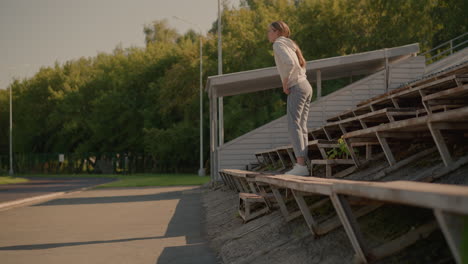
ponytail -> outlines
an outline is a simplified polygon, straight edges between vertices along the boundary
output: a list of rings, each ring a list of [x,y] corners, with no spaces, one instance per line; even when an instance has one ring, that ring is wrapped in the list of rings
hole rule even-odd
[[[297,44],[296,45],[296,52],[295,50],[300,66],[303,68],[305,68],[306,62],[304,58],[301,50]]]

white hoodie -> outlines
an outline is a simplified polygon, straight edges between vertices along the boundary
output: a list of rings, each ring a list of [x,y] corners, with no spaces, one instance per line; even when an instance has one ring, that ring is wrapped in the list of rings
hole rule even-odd
[[[281,36],[274,41],[273,46],[274,54],[276,65],[282,81],[287,77],[289,77],[288,82],[288,88],[292,87],[301,81],[307,79],[306,70],[300,66],[298,58],[296,52],[297,46],[291,39]]]

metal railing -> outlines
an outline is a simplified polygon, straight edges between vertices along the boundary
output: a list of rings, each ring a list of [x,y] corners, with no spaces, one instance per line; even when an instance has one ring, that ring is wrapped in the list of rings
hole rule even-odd
[[[457,37],[443,43],[435,47],[428,51],[419,54],[419,56],[426,56],[426,65],[431,64],[447,56],[449,56],[458,51],[468,47],[468,32],[467,32]]]

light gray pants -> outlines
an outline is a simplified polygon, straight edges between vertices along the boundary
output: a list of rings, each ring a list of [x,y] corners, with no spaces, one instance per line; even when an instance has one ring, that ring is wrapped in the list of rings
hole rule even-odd
[[[287,109],[288,131],[296,157],[307,157],[308,143],[308,135],[307,122],[309,111],[310,103],[313,91],[312,87],[307,80],[304,80],[289,88],[290,89],[290,93],[287,98]]]

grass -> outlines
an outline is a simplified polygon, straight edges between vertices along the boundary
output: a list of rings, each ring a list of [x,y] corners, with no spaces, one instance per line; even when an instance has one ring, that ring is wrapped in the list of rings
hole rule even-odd
[[[53,178],[62,178],[66,177],[81,178],[110,178],[117,179],[117,181],[112,182],[98,186],[97,188],[127,187],[136,187],[159,186],[170,186],[193,185],[201,185],[210,181],[210,176],[205,176],[201,177],[195,174],[133,174],[129,175],[109,174],[60,174],[56,175],[46,174],[38,174],[34,175],[21,175],[24,177]]]
[[[207,176],[201,177],[195,174],[135,174],[137,175],[122,176],[118,176],[118,181],[113,182],[106,184],[98,186],[98,188],[119,187],[134,187],[157,186],[170,186],[193,185],[201,185],[210,181],[210,177]]]
[[[14,177],[8,176],[0,176],[0,185],[10,184],[19,183],[28,182],[28,179]]]

